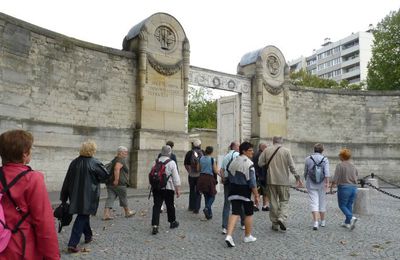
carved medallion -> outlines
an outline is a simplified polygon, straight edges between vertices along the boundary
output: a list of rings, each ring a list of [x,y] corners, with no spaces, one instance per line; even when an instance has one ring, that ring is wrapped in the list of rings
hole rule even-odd
[[[221,82],[219,78],[218,77],[214,77],[212,83],[213,81],[213,85],[216,87],[219,87],[221,84]]]
[[[281,67],[279,59],[275,55],[271,54],[267,57],[266,64],[267,70],[269,74],[273,77],[276,77],[280,75],[280,69]]]
[[[159,26],[155,31],[155,35],[154,33],[155,38],[159,41],[161,49],[164,50],[172,50],[174,47],[176,43],[176,37],[175,33],[168,27],[163,25],[161,26]]]
[[[235,89],[236,85],[235,81],[231,80],[229,80],[228,83],[228,88],[232,90]]]

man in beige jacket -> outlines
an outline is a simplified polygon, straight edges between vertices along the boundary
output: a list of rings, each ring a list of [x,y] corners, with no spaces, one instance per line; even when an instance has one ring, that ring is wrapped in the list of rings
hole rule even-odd
[[[267,193],[270,200],[270,219],[272,223],[272,229],[277,232],[279,226],[282,231],[286,231],[286,222],[288,214],[288,208],[290,183],[289,176],[291,172],[295,176],[297,187],[302,187],[303,185],[298,174],[295,169],[293,159],[289,150],[282,146],[283,142],[283,138],[278,136],[273,136],[273,145],[266,148],[260,156],[258,163],[261,168],[269,164],[267,171]]]

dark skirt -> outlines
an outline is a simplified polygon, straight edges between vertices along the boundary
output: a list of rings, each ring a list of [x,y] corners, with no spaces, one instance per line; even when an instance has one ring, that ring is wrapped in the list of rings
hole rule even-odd
[[[201,174],[197,182],[197,187],[198,191],[204,194],[208,194],[212,196],[214,196],[217,194],[216,187],[216,181],[214,177],[214,176],[207,174]]]

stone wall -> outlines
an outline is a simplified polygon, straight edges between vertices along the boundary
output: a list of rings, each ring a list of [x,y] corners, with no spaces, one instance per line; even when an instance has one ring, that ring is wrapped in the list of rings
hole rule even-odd
[[[132,53],[108,48],[70,38],[35,26],[0,13],[0,132],[15,128],[23,128],[32,132],[35,138],[32,167],[44,172],[48,190],[59,190],[69,163],[78,153],[80,143],[88,138],[96,140],[98,146],[98,158],[106,161],[111,159],[119,145],[132,146],[132,129],[136,124],[135,99],[136,95],[135,84],[135,59]]]
[[[298,167],[297,168],[302,174],[304,160],[306,156],[313,152],[313,145],[319,141],[325,145],[325,154],[330,158],[330,169],[333,174],[338,158],[338,153],[341,148],[346,147],[352,150],[354,163],[359,170],[361,178],[373,172],[390,179],[399,180],[400,171],[398,167],[400,156],[400,92],[388,92],[331,90],[304,88],[291,88],[288,92],[286,103],[286,115],[288,119],[287,139]]]
[[[250,138],[269,142],[273,135],[280,134],[284,136],[286,145],[291,149],[299,172],[302,173],[304,158],[312,152],[313,143],[324,142],[326,153],[330,159],[332,173],[335,166],[339,149],[344,146],[352,148],[354,161],[362,177],[372,172],[394,179],[399,179],[398,163],[400,158],[400,92],[372,92],[328,90],[286,87],[282,92],[272,89],[272,95],[263,90],[269,86],[269,92],[273,83],[263,82],[262,63],[254,65],[259,71],[255,78],[228,74],[214,75],[210,70],[189,67],[189,45],[183,30],[178,21],[166,14],[153,15],[147,22],[158,21],[158,15],[171,22],[177,31],[179,52],[176,56],[178,62],[161,59],[160,64],[150,64],[147,52],[158,46],[152,43],[147,46],[145,40],[155,36],[149,32],[138,33],[129,43],[133,51],[137,39],[139,54],[107,48],[67,37],[35,26],[0,13],[0,132],[16,128],[22,128],[31,131],[35,137],[33,156],[31,164],[33,168],[44,172],[48,190],[59,190],[70,161],[77,156],[81,142],[87,139],[94,139],[98,145],[97,158],[105,162],[111,159],[119,145],[127,146],[130,150],[131,183],[140,188],[147,187],[146,174],[163,144],[169,139],[175,142],[174,151],[177,155],[179,168],[183,169],[183,156],[189,148],[187,130],[187,85],[189,81],[203,86],[222,87],[226,85],[228,90],[240,85],[243,91],[241,95],[251,98],[252,102],[242,97],[241,106],[241,124],[249,126],[248,119],[252,121],[252,129],[242,128],[242,139]],[[178,91],[166,89],[164,93],[171,93],[168,99],[158,93],[160,87],[172,88]],[[177,67],[176,76],[159,75]],[[283,55],[278,55],[282,61],[279,75],[285,71]],[[152,108],[163,114],[161,122],[157,116],[161,113],[148,114]],[[186,185],[186,171],[181,170],[183,184]],[[270,67],[267,72],[275,73],[274,67]],[[271,46],[262,50],[268,54]],[[198,77],[200,71],[208,77]]]
[[[214,149],[214,155],[218,154],[217,153],[217,130],[215,129],[195,128],[194,128],[190,130],[189,135],[189,141],[188,147],[191,147],[191,141],[195,139],[200,139],[201,141],[201,146],[204,151],[207,146],[212,146]]]

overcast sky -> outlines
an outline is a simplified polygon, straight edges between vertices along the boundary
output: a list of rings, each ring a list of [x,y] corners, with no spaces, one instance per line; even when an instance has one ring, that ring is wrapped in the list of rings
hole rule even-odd
[[[157,12],[164,12],[173,16],[181,23],[190,42],[191,50],[191,65],[229,73],[236,74],[237,64],[245,53],[270,45],[274,45],[282,51],[287,61],[311,54],[313,49],[318,49],[327,36],[334,42],[355,32],[367,30],[369,24],[377,25],[390,11],[397,11],[400,7],[400,0],[337,0],[333,1],[315,0],[274,0],[249,0],[245,1],[229,0],[203,0],[199,1],[181,0],[143,0],[139,1],[116,0],[112,1],[98,0],[70,0],[66,1],[48,0],[0,0],[0,12],[4,13],[52,31],[82,40],[101,45],[118,49],[122,49],[122,41],[131,27]]]

